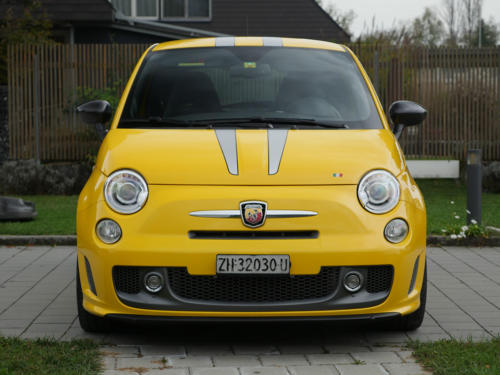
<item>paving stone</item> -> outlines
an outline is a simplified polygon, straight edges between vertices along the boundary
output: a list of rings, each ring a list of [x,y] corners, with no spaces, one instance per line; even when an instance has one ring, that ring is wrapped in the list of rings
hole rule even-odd
[[[389,374],[382,366],[378,365],[338,365],[337,368],[341,375],[387,375]]]
[[[215,368],[195,368],[191,370],[191,375],[238,375],[239,373],[237,368],[231,367],[219,367]]]
[[[102,369],[105,370],[114,370],[115,368],[116,361],[114,357],[104,356],[106,357],[103,357],[101,362],[102,364]]]
[[[186,357],[167,357],[168,364],[174,367],[211,367],[213,364],[211,358],[208,356],[190,356]]]
[[[206,355],[210,356],[217,355],[232,355],[233,351],[229,345],[207,344],[198,344],[194,345],[192,344],[186,346],[186,350],[188,355]]]
[[[354,345],[342,345],[338,344],[340,345],[325,345],[325,349],[326,349],[328,353],[342,353],[361,352],[367,352],[371,351],[369,346],[368,345],[364,346]]]
[[[403,361],[407,363],[412,363],[416,361],[415,356],[414,358],[413,353],[411,350],[407,350],[405,351],[400,351],[396,352],[397,355],[402,358]]]
[[[165,367],[166,363],[163,357],[157,356],[144,356],[146,357],[130,358],[116,358],[116,369],[144,368],[149,369],[157,369]]]
[[[163,369],[156,369],[150,370],[140,375],[189,375],[189,370],[187,369],[174,369],[167,368]]]
[[[366,334],[368,341],[372,344],[403,344],[407,342],[408,336],[403,332],[369,332]]]
[[[290,375],[285,367],[241,367],[240,370],[241,375]]]
[[[140,345],[140,354],[148,356],[169,356],[173,355],[186,356],[186,350],[184,346],[180,345]]]
[[[339,373],[334,366],[318,366],[312,365],[314,366],[288,366],[288,370],[291,375],[338,375]]]
[[[254,355],[275,354],[279,354],[277,347],[273,345],[257,344],[249,344],[245,345],[242,344],[238,345],[234,345],[233,350],[236,355]]]
[[[292,365],[307,365],[309,364],[304,355],[292,354],[287,355],[266,355],[260,356],[261,361],[264,366],[276,366],[285,365],[283,366]]]
[[[369,363],[401,363],[402,359],[393,352],[360,352],[358,353],[351,353],[355,360],[361,361],[368,364]]]
[[[279,351],[283,354],[318,354],[325,353],[325,348],[320,345],[314,345],[292,344],[288,344],[286,345],[279,345],[278,347]]]
[[[137,375],[140,373],[136,372],[127,371],[115,370],[108,370],[104,371],[103,375]]]
[[[402,350],[403,345],[399,344],[388,344],[386,345],[374,345],[370,347],[371,351],[378,352],[382,351],[383,352],[389,352]]]
[[[257,356],[245,355],[226,355],[224,356],[214,356],[213,359],[215,366],[222,366],[220,367],[231,366],[244,367],[259,366],[261,365],[259,360]]]
[[[391,375],[432,375],[432,373],[424,370],[420,365],[416,364],[408,364],[385,364],[383,365],[390,374]]]
[[[1,329],[0,330],[0,335],[4,336],[5,337],[16,337],[20,336],[23,332],[24,328],[3,328]]]
[[[313,354],[311,355],[307,355],[307,358],[311,364],[316,365],[339,364],[353,364],[353,359],[350,355],[346,354]]]
[[[437,334],[432,333],[426,334],[428,333],[421,333],[417,331],[413,332],[408,332],[408,335],[411,340],[418,340],[423,342],[436,341],[444,339],[450,339],[451,337],[449,334],[445,333],[435,333]]]
[[[137,346],[103,346],[100,348],[101,354],[109,356],[116,358],[136,358],[140,356],[139,347]]]
[[[32,321],[31,320],[17,319],[10,320],[4,319],[6,320],[1,319],[3,320],[0,320],[0,330],[4,329],[19,328],[25,328],[30,325]]]

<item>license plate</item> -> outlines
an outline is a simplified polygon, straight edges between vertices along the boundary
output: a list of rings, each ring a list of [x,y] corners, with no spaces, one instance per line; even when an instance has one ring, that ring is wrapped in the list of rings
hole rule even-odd
[[[290,268],[290,261],[288,255],[217,255],[217,274],[289,274]]]

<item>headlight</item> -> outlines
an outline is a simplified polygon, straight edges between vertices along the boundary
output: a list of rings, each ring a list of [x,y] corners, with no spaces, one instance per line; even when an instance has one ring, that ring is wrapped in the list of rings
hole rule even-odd
[[[389,172],[382,170],[373,170],[365,175],[358,184],[358,198],[361,204],[367,211],[378,214],[382,214],[390,211],[396,206],[399,201],[400,195],[400,188],[397,179]]]
[[[407,235],[409,230],[407,222],[405,220],[397,218],[390,221],[386,226],[384,230],[384,235],[387,240],[392,243],[397,243],[401,242],[405,239]]]
[[[98,236],[104,243],[108,244],[112,244],[117,242],[121,238],[122,232],[120,226],[114,221],[110,219],[103,219],[97,224],[96,228],[96,232]]]
[[[106,201],[111,208],[118,213],[127,214],[131,214],[140,210],[144,205],[148,197],[148,188],[146,182],[143,177],[136,172],[124,169],[113,172],[106,181],[104,189],[104,193]]]

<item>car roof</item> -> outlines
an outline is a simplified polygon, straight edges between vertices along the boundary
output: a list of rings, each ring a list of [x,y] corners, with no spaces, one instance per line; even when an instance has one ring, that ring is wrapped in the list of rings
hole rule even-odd
[[[337,51],[346,52],[346,48],[342,45],[324,41],[294,38],[268,37],[214,37],[210,38],[198,38],[172,41],[161,43],[155,46],[153,51],[157,51],[174,49],[193,48],[203,48],[223,46],[229,47],[234,46],[238,47],[243,46],[276,46],[302,48],[307,48],[331,50]]]

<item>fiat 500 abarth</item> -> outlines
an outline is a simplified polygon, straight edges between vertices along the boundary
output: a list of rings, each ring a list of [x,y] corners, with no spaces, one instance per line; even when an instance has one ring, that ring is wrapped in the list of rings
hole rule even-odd
[[[80,323],[84,330],[97,331],[106,327],[106,318],[157,320],[237,320],[368,319],[385,318],[399,329],[415,329],[422,323],[426,293],[426,217],[423,199],[405,164],[404,156],[397,139],[405,127],[423,122],[427,111],[414,102],[404,101],[394,102],[388,111],[394,125],[389,124],[369,78],[355,55],[347,47],[325,42],[298,39],[255,37],[218,37],[162,43],[149,48],[140,59],[128,83],[101,146],[94,169],[79,198],[77,213],[78,258],[77,299]],[[102,125],[111,119],[111,108],[106,101],[94,101],[81,105],[77,110],[86,122]]]

